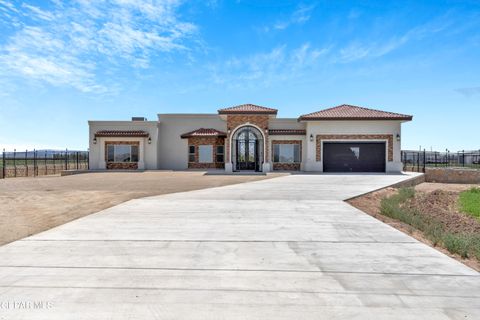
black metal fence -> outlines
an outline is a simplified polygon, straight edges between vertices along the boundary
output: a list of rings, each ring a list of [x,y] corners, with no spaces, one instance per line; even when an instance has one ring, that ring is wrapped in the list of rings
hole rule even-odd
[[[402,151],[401,155],[404,171],[408,171],[425,172],[425,168],[437,168],[446,167],[461,168],[480,169],[480,150],[472,151],[449,152],[448,150],[444,152],[430,151],[422,150],[424,151]]]
[[[15,150],[11,152],[3,150],[0,162],[0,178],[21,177],[34,177],[44,175],[50,175],[57,174],[64,170],[85,170],[89,168],[89,156],[88,151],[71,151],[67,150],[63,151],[47,150],[19,151]]]

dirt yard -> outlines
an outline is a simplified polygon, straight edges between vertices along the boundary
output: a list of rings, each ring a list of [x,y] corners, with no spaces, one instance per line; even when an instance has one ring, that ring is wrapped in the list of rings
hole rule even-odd
[[[421,183],[415,187],[415,190],[421,192],[431,192],[439,190],[443,191],[452,192],[459,192],[463,191],[468,190],[474,187],[479,187],[480,185],[470,184],[457,184],[437,183]]]
[[[152,172],[89,173],[62,177],[58,176],[48,176],[33,178],[13,178],[0,180],[0,245],[38,233],[73,220],[135,198],[208,188],[266,179],[282,175],[278,174],[241,176],[225,175],[206,175],[202,172]]]

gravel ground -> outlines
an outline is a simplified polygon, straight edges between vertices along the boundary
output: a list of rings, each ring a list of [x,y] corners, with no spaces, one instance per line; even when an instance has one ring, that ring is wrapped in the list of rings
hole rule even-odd
[[[49,176],[33,178],[22,178],[0,179],[0,245],[44,231],[67,222],[135,198],[194,190],[272,178],[284,174],[254,175],[204,175],[204,172],[195,171],[187,172],[176,172],[149,171],[145,172],[115,172],[89,173],[62,177],[58,176]]]

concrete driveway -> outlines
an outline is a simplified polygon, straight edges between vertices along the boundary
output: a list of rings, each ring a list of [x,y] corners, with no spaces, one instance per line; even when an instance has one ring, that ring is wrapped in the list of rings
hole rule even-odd
[[[0,248],[0,319],[286,319],[480,319],[480,274],[452,259],[348,205],[342,200],[410,178],[404,175],[294,175],[256,182],[134,200]]]

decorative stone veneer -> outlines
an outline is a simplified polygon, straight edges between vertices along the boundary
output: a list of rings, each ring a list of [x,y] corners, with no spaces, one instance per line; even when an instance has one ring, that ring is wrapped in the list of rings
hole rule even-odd
[[[316,135],[316,161],[318,162],[322,161],[322,140],[344,140],[346,141],[351,140],[363,140],[369,142],[372,140],[387,140],[387,147],[388,161],[393,161],[393,135],[386,135],[388,134],[382,135],[375,134],[371,135]]]
[[[127,145],[133,145],[139,147],[140,141],[106,141],[105,144],[105,151],[104,158],[106,162],[106,169],[111,170],[137,170],[138,168],[138,162],[107,162],[108,156],[108,145],[120,145],[118,144]],[[139,148],[139,153],[140,151],[141,153],[140,148]]]
[[[231,135],[234,134],[233,130],[242,125],[246,126],[250,124],[257,126],[262,132],[265,138],[264,142],[265,148],[265,159],[269,159],[269,138],[268,131],[269,119],[269,115],[264,115],[243,114],[239,115],[227,115],[227,137],[225,145],[225,153],[226,151],[225,159],[226,163],[231,161],[230,156],[230,143]],[[265,160],[261,159],[262,164]]]
[[[217,151],[215,147],[225,144],[225,139],[217,137],[189,137],[188,140],[188,146],[195,146],[195,162],[188,162],[188,168],[195,169],[211,169],[218,168],[216,169],[224,168],[224,162],[216,162]],[[199,163],[199,145],[213,145],[213,163]],[[224,149],[224,154],[225,152],[225,147]],[[224,155],[224,160],[225,158],[225,153]]]
[[[299,171],[301,167],[300,163],[302,160],[302,141],[300,140],[272,140],[272,154],[273,170],[276,170]],[[275,145],[276,144],[299,144],[300,146],[300,162],[297,163],[279,163],[273,162],[274,154],[274,150],[273,145]]]
[[[136,162],[121,162],[123,163],[117,162],[107,162],[106,167],[107,169],[112,170],[137,170],[138,168],[138,163]]]

